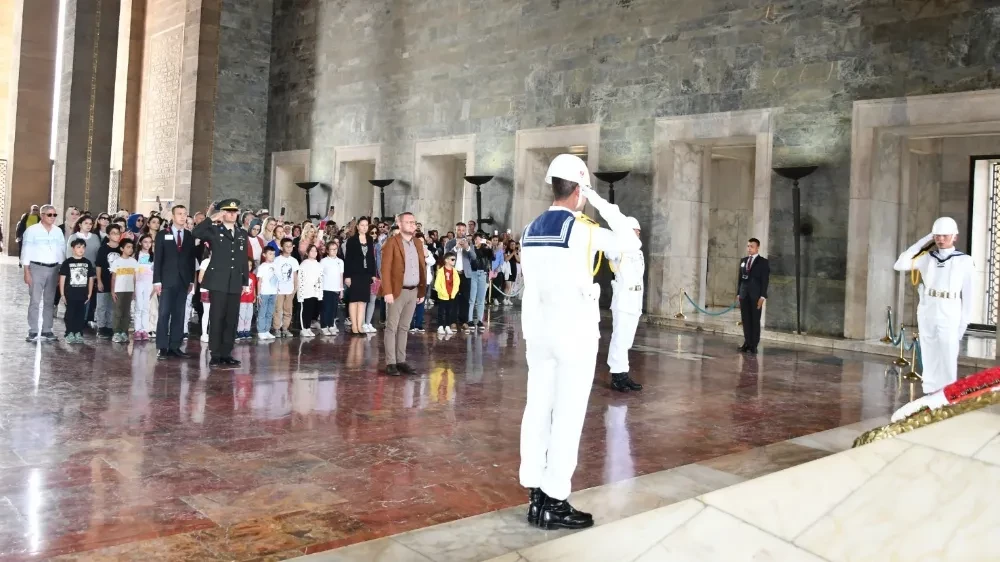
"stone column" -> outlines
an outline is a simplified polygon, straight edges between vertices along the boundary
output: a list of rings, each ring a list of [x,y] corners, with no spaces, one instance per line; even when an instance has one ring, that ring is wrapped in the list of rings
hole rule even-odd
[[[52,105],[59,0],[13,0],[13,46],[9,84],[9,109],[7,127],[7,142],[9,158],[9,189],[3,206],[4,232],[11,241],[14,237],[14,228],[20,216],[33,204],[43,204],[50,201],[51,176],[50,149]]]
[[[57,139],[53,193],[53,200],[59,210],[71,205],[97,212],[107,209],[110,178],[111,151],[121,0],[65,0],[65,19],[61,83],[56,130]]]
[[[120,170],[120,175],[117,194],[111,193],[112,198],[116,196],[119,206],[130,209],[136,209],[136,181],[140,117],[140,110],[147,0],[122,0],[118,47],[111,162],[111,170]]]

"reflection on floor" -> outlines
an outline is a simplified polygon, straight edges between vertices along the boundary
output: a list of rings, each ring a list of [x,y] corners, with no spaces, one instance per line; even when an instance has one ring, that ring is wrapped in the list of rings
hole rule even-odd
[[[200,342],[187,343],[192,360],[156,362],[154,344],[123,345],[89,339],[85,345],[23,343],[26,294],[16,266],[0,269],[0,338],[0,559],[37,559],[65,555],[65,560],[274,560],[322,551],[517,506],[526,500],[517,480],[519,423],[525,396],[526,371],[516,314],[502,315],[487,334],[443,340],[427,333],[411,337],[411,359],[423,375],[393,379],[380,374],[381,339],[320,338],[238,346],[241,369],[208,371]],[[910,398],[911,388],[884,376],[884,358],[765,345],[757,358],[733,353],[738,340],[641,327],[632,372],[648,389],[638,395],[619,395],[606,389],[606,369],[601,367],[590,402],[574,486],[577,490],[648,477],[640,506],[665,505],[680,493],[699,493],[827,455],[853,433],[835,429],[885,415]],[[599,519],[624,516],[643,510],[633,505],[612,509],[591,504]],[[685,466],[665,477],[661,471]]]

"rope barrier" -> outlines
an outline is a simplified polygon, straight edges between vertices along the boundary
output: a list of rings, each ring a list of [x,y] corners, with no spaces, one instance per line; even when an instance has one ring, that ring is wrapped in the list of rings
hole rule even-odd
[[[730,305],[729,307],[721,311],[716,312],[712,312],[701,308],[698,304],[693,301],[686,291],[684,291],[684,295],[687,300],[696,310],[698,312],[712,316],[720,316],[724,314],[728,313],[735,309],[737,305],[735,304]]]
[[[903,340],[906,328],[902,325],[899,331],[896,335],[894,335],[890,343],[893,347],[898,346]]]

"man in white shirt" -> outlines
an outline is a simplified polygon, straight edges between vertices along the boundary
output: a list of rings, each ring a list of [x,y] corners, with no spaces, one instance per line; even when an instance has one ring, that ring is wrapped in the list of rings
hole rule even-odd
[[[456,224],[456,237],[445,244],[445,253],[452,252],[456,254],[455,270],[459,272],[460,278],[459,292],[456,297],[456,303],[457,309],[464,317],[468,308],[471,267],[466,262],[465,253],[471,246],[471,242],[467,235],[466,225],[460,222]]]
[[[52,205],[44,205],[40,210],[40,222],[27,228],[24,233],[21,246],[21,260],[24,265],[24,280],[29,288],[30,298],[28,310],[29,334],[25,341],[34,342],[40,337],[49,342],[58,340],[52,331],[55,308],[54,304],[59,276],[59,268],[65,258],[65,235],[54,223],[58,214]],[[42,317],[39,331],[39,317],[40,311]]]

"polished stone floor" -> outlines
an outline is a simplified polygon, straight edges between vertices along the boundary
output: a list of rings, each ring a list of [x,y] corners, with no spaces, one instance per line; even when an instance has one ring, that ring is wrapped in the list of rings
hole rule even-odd
[[[235,354],[244,364],[236,370],[208,370],[201,342],[188,342],[189,361],[156,362],[154,344],[123,345],[89,339],[85,345],[24,343],[26,292],[15,265],[0,265],[0,490],[0,560],[39,559],[63,555],[75,560],[275,560],[326,550],[515,506],[526,500],[517,480],[519,423],[525,398],[526,370],[516,314],[498,314],[489,333],[443,339],[428,333],[410,338],[411,361],[422,375],[393,379],[379,373],[381,336],[355,340],[344,336],[239,345]],[[648,387],[642,394],[622,395],[606,390],[607,370],[601,366],[590,401],[574,489],[591,488],[698,462],[746,479],[828,454],[814,444],[797,445],[790,440],[886,415],[911,397],[912,386],[885,376],[885,358],[764,344],[757,358],[738,356],[735,339],[641,326],[633,355],[633,376]]]

